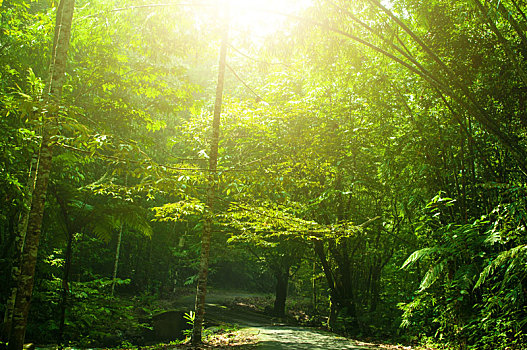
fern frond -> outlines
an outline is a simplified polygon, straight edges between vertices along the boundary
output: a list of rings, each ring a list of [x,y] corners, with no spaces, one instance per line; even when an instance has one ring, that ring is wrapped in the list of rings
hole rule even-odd
[[[153,231],[148,219],[148,214],[143,208],[137,207],[130,207],[127,212],[120,216],[119,220],[129,228],[136,231],[145,236],[150,237],[152,236]]]
[[[525,245],[520,245],[508,250],[501,253],[492,261],[484,269],[481,273],[473,289],[479,288],[483,284],[484,284],[487,278],[494,273],[495,270],[503,266],[507,266],[506,273],[502,283],[506,283],[510,276],[510,271],[516,267],[518,263],[517,260],[522,258],[527,257],[527,245],[523,244]]]
[[[478,266],[474,263],[471,264],[462,266],[456,271],[454,277],[454,281],[457,286],[462,290],[468,291],[474,285],[475,281],[479,276]]]
[[[501,232],[498,225],[499,221],[496,221],[493,226],[491,230],[490,229],[487,236],[485,239],[484,243],[491,246],[497,243],[501,243],[502,239],[501,234]]]
[[[148,212],[143,208],[127,203],[120,203],[118,204],[95,207],[89,226],[90,226],[94,235],[99,238],[107,242],[109,241],[114,233],[118,231],[121,225],[125,225],[128,229],[134,230],[145,236],[151,237],[153,231],[150,225]]]
[[[96,219],[92,221],[92,231],[94,235],[98,238],[103,240],[107,243],[111,238],[113,232],[118,229],[120,225],[119,220],[115,217],[108,215],[100,215]]]
[[[420,285],[419,292],[421,292],[425,290],[434,284],[442,275],[444,270],[447,265],[447,262],[448,261],[444,260],[439,263],[433,266],[429,269]]]
[[[400,269],[405,269],[409,267],[415,263],[417,261],[422,259],[435,253],[439,250],[437,247],[427,247],[429,248],[424,248],[416,251],[411,254],[403,264]]]

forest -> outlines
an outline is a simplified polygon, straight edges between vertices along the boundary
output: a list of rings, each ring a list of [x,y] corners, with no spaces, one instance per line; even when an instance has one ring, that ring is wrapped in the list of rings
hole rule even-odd
[[[240,338],[234,312],[253,312],[274,322],[326,330],[347,338],[426,349],[518,350],[527,348],[527,188],[527,0],[186,0],[0,0],[0,349],[22,350],[27,342],[43,348],[213,348],[213,336]],[[184,324],[177,338],[159,339],[157,320],[174,313]],[[223,303],[218,313],[210,303],[221,295],[230,296]],[[217,347],[253,349],[257,343]],[[214,314],[229,318],[223,322],[211,321]]]

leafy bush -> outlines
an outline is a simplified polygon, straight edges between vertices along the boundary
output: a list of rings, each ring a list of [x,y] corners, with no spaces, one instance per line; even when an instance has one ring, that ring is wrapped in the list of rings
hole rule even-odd
[[[437,238],[437,243],[412,253],[402,267],[407,269],[420,263],[429,267],[423,278],[419,289],[411,302],[400,304],[403,313],[402,326],[415,335],[430,337],[462,349],[524,349],[526,344],[527,320],[527,308],[525,304],[527,293],[523,283],[527,275],[527,242],[525,236],[525,206],[521,211],[518,205],[524,201],[516,200],[497,206],[492,213],[470,223],[439,225],[443,215],[442,210],[448,207],[448,199],[435,198],[427,207],[429,211],[423,218],[419,230],[428,231],[424,236]]]
[[[116,346],[125,342],[130,342],[138,344],[143,343],[143,336],[147,330],[152,328],[147,322],[141,322],[139,318],[138,307],[143,313],[150,314],[150,309],[141,306],[139,300],[113,298],[108,295],[113,280],[106,278],[102,278],[84,282],[74,282],[70,284],[71,292],[67,306],[64,339],[82,347],[105,346]],[[46,342],[51,343],[56,342],[59,322],[60,279],[47,280],[34,295],[33,320],[28,332],[31,339],[38,339],[40,343]],[[123,285],[127,284],[131,281],[118,279],[116,284]],[[50,315],[57,315],[56,319],[48,317]]]

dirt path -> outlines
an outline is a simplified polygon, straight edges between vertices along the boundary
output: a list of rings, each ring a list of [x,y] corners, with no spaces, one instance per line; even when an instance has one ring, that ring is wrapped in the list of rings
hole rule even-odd
[[[359,345],[359,343],[336,335],[332,333],[319,330],[313,328],[290,326],[292,325],[277,324],[272,318],[262,314],[245,309],[229,307],[222,305],[241,295],[223,294],[212,294],[207,297],[206,314],[206,323],[212,326],[225,323],[238,325],[241,329],[241,332],[257,340],[255,348],[261,350],[276,350],[280,349],[299,350],[339,349],[340,350],[380,349],[382,348],[369,345]],[[185,304],[187,307],[192,305],[192,298],[187,297],[177,301],[181,305]]]
[[[310,350],[337,349],[341,350],[375,349],[368,346],[358,346],[355,342],[328,332],[302,327],[284,326],[258,327],[248,328],[245,332],[257,332],[258,343],[256,348],[263,350],[277,350],[281,349],[298,350]]]

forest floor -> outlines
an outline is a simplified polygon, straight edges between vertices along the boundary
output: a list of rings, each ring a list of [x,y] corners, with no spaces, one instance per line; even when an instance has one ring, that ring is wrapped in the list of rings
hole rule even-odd
[[[255,296],[247,294],[235,294],[223,292],[216,292],[207,296],[206,315],[206,321],[209,325],[208,333],[213,333],[208,336],[205,343],[201,346],[196,348],[188,344],[157,346],[152,347],[152,350],[171,349],[233,349],[246,350],[250,349],[271,350],[287,349],[294,350],[305,350],[312,349],[317,350],[328,349],[357,350],[361,349],[368,350],[425,350],[421,348],[416,348],[408,346],[363,342],[342,337],[330,332],[315,328],[297,326],[280,322],[275,319],[256,310],[254,306],[246,302]],[[192,308],[194,300],[192,295],[178,299],[176,305],[183,307]]]

